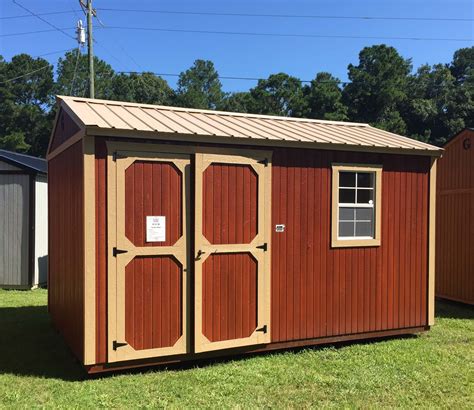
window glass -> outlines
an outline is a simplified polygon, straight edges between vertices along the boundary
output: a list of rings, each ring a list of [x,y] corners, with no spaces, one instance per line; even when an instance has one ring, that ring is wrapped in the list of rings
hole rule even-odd
[[[339,182],[339,186],[342,187],[355,187],[356,177],[356,173],[352,172],[347,172],[341,171],[339,174],[339,178],[340,178]]]
[[[375,214],[374,210],[375,180],[375,172],[359,172],[339,171],[339,177],[338,232],[339,238],[374,238]]]
[[[342,203],[355,203],[355,196],[356,190],[354,189],[340,189],[339,196],[339,202]]]

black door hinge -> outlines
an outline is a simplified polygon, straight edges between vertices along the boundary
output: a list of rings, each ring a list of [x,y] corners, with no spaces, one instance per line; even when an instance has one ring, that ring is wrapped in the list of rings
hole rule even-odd
[[[267,243],[263,243],[265,244],[256,247],[256,248],[261,249],[264,251],[267,251]]]
[[[267,333],[267,325],[265,325],[260,328],[256,329],[257,332],[260,332]]]
[[[263,164],[266,168],[268,165],[268,159],[266,158],[257,162],[260,164]]]
[[[115,257],[119,254],[127,253],[129,251],[125,250],[117,249],[115,246],[113,249],[113,256]]]
[[[126,346],[128,344],[125,342],[117,342],[115,339],[113,342],[113,350],[117,350],[120,347]]]

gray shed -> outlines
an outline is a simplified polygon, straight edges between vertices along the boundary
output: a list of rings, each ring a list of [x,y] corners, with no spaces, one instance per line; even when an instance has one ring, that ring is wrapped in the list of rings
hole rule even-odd
[[[47,284],[47,275],[48,230],[47,221],[47,162],[43,159],[4,150],[0,150],[0,288],[8,288],[27,289]]]

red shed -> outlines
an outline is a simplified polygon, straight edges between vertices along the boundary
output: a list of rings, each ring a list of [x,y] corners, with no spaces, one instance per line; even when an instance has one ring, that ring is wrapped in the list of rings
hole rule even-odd
[[[437,186],[437,219],[436,296],[469,304],[474,304],[474,129],[465,129],[453,137],[445,146],[443,156],[439,161],[439,176]]]
[[[87,370],[92,372],[234,354],[421,332],[428,329],[434,318],[434,232],[436,161],[442,149],[362,124],[220,112],[58,96],[59,110],[49,149],[49,310],[54,322]]]

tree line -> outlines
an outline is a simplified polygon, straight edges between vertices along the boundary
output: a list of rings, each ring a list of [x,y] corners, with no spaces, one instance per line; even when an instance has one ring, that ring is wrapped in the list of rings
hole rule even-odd
[[[255,86],[244,92],[227,93],[223,91],[218,73],[212,61],[196,60],[190,68],[179,75],[176,89],[171,88],[163,78],[150,72],[138,73],[116,73],[106,61],[95,57],[95,88],[96,98],[207,109],[332,120],[364,122],[386,130],[441,146],[449,137],[465,127],[474,126],[474,47],[458,49],[449,64],[422,65],[414,72],[411,60],[401,56],[395,48],[385,45],[376,45],[360,50],[358,64],[348,64],[348,82],[344,84],[330,73],[320,71],[309,84],[303,84],[300,79],[285,73],[272,74],[266,79],[259,80]],[[0,148],[41,156],[45,155],[55,111],[54,98],[56,94],[83,97],[88,95],[88,67],[87,56],[70,50],[58,60],[56,69],[43,58],[34,58],[26,54],[15,55],[9,62],[0,56]]]

